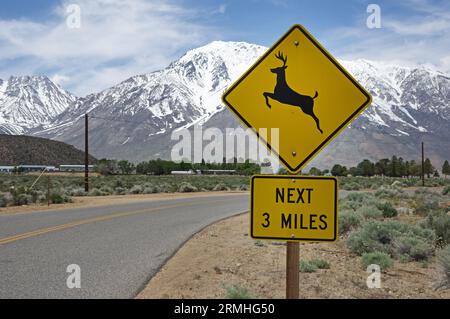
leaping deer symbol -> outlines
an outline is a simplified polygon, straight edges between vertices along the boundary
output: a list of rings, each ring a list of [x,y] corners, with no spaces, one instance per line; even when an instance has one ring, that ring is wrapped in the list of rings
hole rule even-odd
[[[323,132],[320,126],[319,120],[314,113],[314,99],[318,97],[318,93],[316,90],[314,97],[302,95],[290,88],[286,81],[286,76],[285,71],[287,68],[287,56],[285,56],[280,52],[274,56],[283,62],[283,66],[276,68],[272,68],[271,72],[277,75],[276,85],[273,93],[265,92],[263,94],[265,98],[267,106],[271,108],[268,97],[281,103],[298,107],[306,114],[311,116],[315,121],[318,129],[322,134]]]

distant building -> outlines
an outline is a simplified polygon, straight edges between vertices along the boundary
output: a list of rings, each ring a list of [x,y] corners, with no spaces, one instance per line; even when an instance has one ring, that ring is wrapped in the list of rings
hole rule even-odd
[[[44,169],[47,171],[52,172],[57,170],[55,166],[41,165],[18,165],[17,168],[19,172],[40,172],[44,170]]]
[[[13,166],[0,166],[0,173],[12,173],[14,171],[15,167]]]
[[[197,173],[192,170],[187,170],[189,171],[171,171],[171,175],[193,175]]]
[[[60,165],[58,169],[62,172],[84,172],[85,168],[85,165]],[[94,165],[88,165],[88,169],[89,171],[93,171],[94,167]]]
[[[214,170],[211,169],[207,170],[202,170],[202,174],[211,175],[232,175],[236,174],[236,170]]]

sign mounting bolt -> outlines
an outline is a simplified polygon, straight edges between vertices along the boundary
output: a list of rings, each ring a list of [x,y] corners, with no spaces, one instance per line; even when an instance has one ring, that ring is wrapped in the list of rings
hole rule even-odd
[[[294,157],[297,155],[296,151],[293,151],[292,154]]]
[[[297,40],[295,42],[294,40],[294,44],[297,48],[299,44],[299,42]]]

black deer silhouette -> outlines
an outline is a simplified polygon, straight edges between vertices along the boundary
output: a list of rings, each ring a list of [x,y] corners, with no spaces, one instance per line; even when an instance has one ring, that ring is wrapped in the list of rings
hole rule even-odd
[[[295,106],[299,107],[304,113],[311,116],[315,121],[318,129],[322,134],[323,132],[320,126],[319,120],[314,113],[314,100],[318,95],[317,90],[314,97],[302,95],[290,88],[286,81],[286,76],[285,71],[287,68],[287,56],[283,56],[283,53],[279,52],[275,56],[283,62],[283,66],[276,68],[271,69],[271,72],[277,75],[276,85],[273,93],[265,92],[263,94],[266,100],[266,103],[269,108],[272,106],[269,103],[269,97],[272,99],[284,104]]]

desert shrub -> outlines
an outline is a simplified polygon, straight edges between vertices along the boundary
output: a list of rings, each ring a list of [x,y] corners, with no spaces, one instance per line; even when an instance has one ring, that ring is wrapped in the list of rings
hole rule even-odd
[[[303,273],[311,273],[316,271],[317,270],[317,266],[310,261],[305,260],[301,260],[299,266],[299,271]]]
[[[125,195],[126,193],[126,189],[122,187],[116,187],[114,190],[114,194],[119,195]]]
[[[155,185],[144,185],[143,193],[146,194],[155,193],[159,193],[160,191],[159,187]]]
[[[315,259],[311,260],[311,263],[315,265],[318,269],[328,269],[330,268],[330,264],[326,260],[318,259]]]
[[[360,226],[363,220],[363,219],[361,215],[351,210],[344,210],[346,211],[342,211],[339,215],[339,233],[342,234],[347,233],[347,232]]]
[[[381,202],[383,203],[379,203],[375,206],[380,210],[381,210],[383,217],[389,218],[397,216],[398,214],[397,210],[395,209],[391,203],[387,202]]]
[[[342,189],[351,191],[360,190],[362,188],[361,185],[355,182],[348,182],[350,183],[346,183],[341,187]]]
[[[215,187],[214,185],[213,191],[226,191],[230,189],[225,185],[227,184],[221,183],[217,184]]]
[[[443,211],[435,211],[437,212],[430,213],[427,217],[422,223],[421,225],[426,228],[433,230],[435,232],[437,239],[437,244],[441,246],[445,245],[450,244],[450,216]]]
[[[363,206],[359,208],[358,208],[356,212],[359,214],[361,214],[364,218],[369,219],[379,219],[383,217],[383,212],[380,210],[375,206]]]
[[[198,188],[189,183],[185,182],[182,182],[179,187],[178,191],[183,193],[184,192],[197,192],[198,190]]]
[[[395,258],[405,257],[416,260],[420,260],[423,255],[426,259],[433,250],[433,246],[435,239],[435,235],[433,231],[414,225],[405,224],[400,222],[391,220],[387,221],[377,221],[373,220],[367,222],[359,229],[351,234],[347,242],[348,248],[353,252],[359,255],[372,252],[383,252]],[[413,239],[408,241],[407,239]]]
[[[443,281],[440,287],[443,287],[450,288],[450,245],[448,245],[441,250],[438,256],[438,258],[439,264],[442,269],[443,273]]]
[[[397,187],[387,186],[381,185],[375,192],[375,196],[379,198],[388,198],[392,199],[393,198],[402,197],[403,195],[403,191],[399,188]]]
[[[255,297],[249,293],[251,292],[249,292],[246,288],[235,285],[224,288],[226,289],[226,298],[229,299],[252,299]]]
[[[393,262],[391,258],[387,253],[381,252],[376,251],[374,252],[366,253],[362,254],[361,261],[363,269],[366,270],[368,266],[374,264],[379,266],[382,270],[386,270],[392,266]]]
[[[72,196],[84,196],[86,195],[85,190],[84,188],[78,187],[76,188],[72,188],[67,190],[66,193],[67,195]]]
[[[142,194],[144,190],[143,186],[141,185],[134,185],[129,191],[130,194]]]
[[[421,197],[416,197],[414,202],[413,205],[416,214],[423,216],[425,216],[429,214],[434,211],[439,210],[439,201],[433,197],[429,198],[431,197],[419,196]]]
[[[3,194],[0,194],[0,207],[6,207],[8,203],[7,197]]]
[[[363,206],[371,205],[375,205],[376,201],[372,194],[366,193],[350,193],[344,198],[340,200],[340,209],[343,210],[349,209],[353,210],[357,210],[359,208]]]
[[[448,185],[444,187],[442,191],[442,195],[450,195],[450,185]]]
[[[110,195],[110,194],[106,192],[101,189],[97,188],[92,188],[89,192],[89,196],[105,196]]]
[[[249,186],[245,184],[243,184],[239,186],[239,190],[241,191],[245,191],[249,190]]]
[[[70,196],[64,194],[56,193],[51,193],[50,195],[50,199],[51,203],[56,204],[61,204],[69,202],[71,202],[71,200]]]
[[[303,273],[310,273],[314,272],[318,269],[328,269],[330,268],[330,264],[326,261],[321,259],[314,259],[312,260],[301,260],[299,266],[299,271]]]
[[[104,185],[100,188],[100,191],[105,195],[110,195],[114,193],[113,189],[108,186]]]
[[[28,194],[22,193],[18,194],[13,195],[13,201],[15,206],[18,206],[27,205],[33,202],[32,200],[32,196]]]
[[[433,245],[421,238],[415,237],[403,236],[398,238],[396,242],[396,248],[398,257],[403,261],[408,261],[412,260],[419,261],[426,261],[433,254],[434,250]]]

